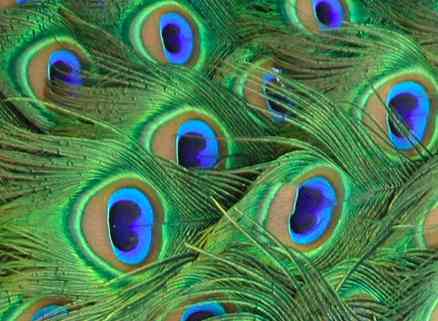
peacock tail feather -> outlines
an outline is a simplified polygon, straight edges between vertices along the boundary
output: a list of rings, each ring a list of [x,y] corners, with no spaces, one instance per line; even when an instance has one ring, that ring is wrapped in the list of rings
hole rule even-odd
[[[436,31],[438,1],[371,0],[0,0],[0,249],[0,321],[309,321],[438,321],[438,135]]]
[[[104,282],[121,273],[139,269],[158,262],[169,260],[168,267],[172,269],[193,257],[184,246],[183,238],[190,242],[196,240],[201,232],[217,220],[218,214],[211,202],[212,198],[228,202],[234,198],[243,184],[235,184],[240,180],[217,174],[217,185],[212,183],[213,174],[197,175],[166,161],[154,158],[136,143],[127,139],[98,141],[39,135],[4,124],[2,132],[1,211],[0,219],[2,226],[0,233],[8,241],[1,250],[6,262],[2,265],[3,279],[8,290],[13,293],[23,288],[26,295],[44,294],[50,296],[63,294],[68,298],[79,296],[98,296],[101,291],[107,291],[103,286]],[[163,171],[172,174],[165,180],[153,176]],[[193,192],[185,193],[177,191],[188,191],[192,185],[202,189],[202,193]],[[123,217],[127,210],[133,212],[129,219]],[[181,205],[178,209],[174,207],[176,201]]]
[[[137,1],[102,1],[82,0],[80,1],[66,1],[65,5],[73,11],[78,12],[80,17],[96,25],[112,35],[134,50],[136,60],[141,61],[147,61],[164,64],[180,65],[199,70],[206,70],[227,52],[227,42],[233,42],[232,23],[225,21],[228,19],[224,4],[217,0],[199,1],[165,1],[159,0]]]
[[[246,105],[244,101],[228,92],[218,83],[177,67],[161,67],[151,66],[147,69],[132,70],[132,76],[128,86],[115,85],[102,88],[84,87],[73,97],[57,93],[50,97],[53,101],[67,110],[107,124],[130,136],[152,153],[177,162],[182,166],[209,169],[217,167],[234,168],[271,160],[276,153],[275,144],[257,144],[256,139],[271,135],[278,131],[270,122]],[[68,133],[62,116],[53,131]],[[202,148],[206,150],[199,155],[200,161],[193,159]],[[77,135],[78,129],[72,128],[68,135]],[[194,90],[202,83],[205,90],[199,91]],[[237,123],[245,123],[249,126],[236,126]],[[245,141],[242,137],[254,139]]]
[[[91,63],[92,57],[75,37],[68,27],[59,11],[59,2],[53,1],[47,1],[42,3],[13,7],[0,12],[1,18],[0,26],[1,34],[1,46],[0,61],[3,67],[0,76],[0,89],[4,96],[17,101],[17,112],[33,121],[38,125],[48,126],[50,122],[50,113],[38,100],[46,100],[46,95],[50,82],[61,82],[69,87],[72,91],[83,83],[84,79],[82,75],[86,66]],[[71,71],[65,75],[67,69]]]
[[[284,246],[304,252],[315,265],[321,268],[339,263],[348,258],[361,256],[374,246],[373,241],[380,241],[387,238],[387,233],[393,218],[383,216],[392,200],[394,192],[398,187],[392,182],[379,181],[367,182],[362,171],[367,171],[367,164],[357,163],[355,168],[343,169],[346,164],[340,164],[315,151],[299,151],[281,157],[257,179],[253,187],[239,203],[231,209],[228,215],[245,227],[254,229],[263,228],[276,237]],[[209,235],[207,246],[212,251],[226,247],[231,243],[241,242],[243,235],[230,227],[230,222],[224,218]],[[403,172],[394,170],[390,175],[399,175],[403,180]],[[263,233],[260,233],[260,242],[266,241]],[[367,226],[366,232],[362,229]]]

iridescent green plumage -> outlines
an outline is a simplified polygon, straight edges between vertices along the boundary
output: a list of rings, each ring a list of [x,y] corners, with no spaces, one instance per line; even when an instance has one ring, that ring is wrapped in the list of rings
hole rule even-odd
[[[137,70],[129,66],[130,76],[123,75],[123,68],[119,64],[120,71],[114,74],[114,79],[120,78],[120,84],[95,88],[85,87],[73,97],[60,94],[52,95],[51,99],[68,112],[72,112],[109,125],[130,136],[152,153],[175,160],[175,157],[170,156],[171,151],[164,151],[156,144],[172,145],[178,134],[178,130],[185,120],[200,119],[208,123],[216,131],[216,136],[222,147],[217,167],[233,168],[270,160],[276,155],[276,144],[260,144],[256,140],[275,133],[277,129],[268,121],[246,105],[242,100],[229,93],[219,84],[186,70],[174,66],[163,67],[151,65]],[[64,135],[87,136],[90,132],[81,132],[75,127],[66,126],[62,114],[57,125],[51,132],[60,132]],[[203,91],[196,90],[202,83]]]
[[[230,23],[227,23],[226,8],[220,1],[215,0],[201,1],[163,1],[159,0],[143,1],[108,1],[97,3],[93,1],[84,0],[80,1],[66,1],[66,6],[86,20],[98,26],[118,39],[123,43],[134,50],[134,54],[129,58],[139,61],[145,61],[172,64],[168,59],[155,49],[163,45],[162,39],[154,36],[159,26],[149,23],[154,19],[159,19],[160,15],[170,12],[174,12],[187,18],[194,32],[193,38],[198,47],[196,57],[192,57],[186,62],[181,64],[192,68],[204,70],[208,73],[217,60],[224,56],[227,51],[227,43],[233,41],[234,35]],[[81,10],[84,6],[88,10]]]
[[[8,99],[14,99],[21,114],[30,119],[38,126],[49,126],[51,122],[50,112],[36,100],[45,98],[47,86],[47,53],[60,48],[68,48],[77,52],[84,61],[90,61],[91,58],[86,49],[81,46],[68,27],[59,11],[59,1],[48,1],[29,6],[9,8],[1,12],[0,31],[1,29],[0,44],[1,48],[0,61],[3,66],[0,76],[0,89]]]
[[[202,174],[191,173],[166,161],[154,158],[135,143],[121,136],[118,140],[105,139],[98,141],[39,135],[3,124],[1,144],[1,210],[0,220],[2,224],[0,235],[9,242],[0,248],[5,261],[1,266],[2,284],[11,293],[22,293],[26,296],[35,294],[52,296],[61,294],[72,300],[77,296],[92,302],[109,291],[116,291],[118,282],[108,288],[104,283],[125,271],[136,269],[145,271],[137,276],[121,279],[122,284],[150,276],[175,273],[175,268],[194,258],[184,246],[184,240],[191,241],[198,239],[201,232],[215,222],[218,217],[210,198],[232,201],[242,184],[228,176],[219,174]],[[95,220],[105,222],[109,213],[106,191],[128,187],[137,188],[150,197],[155,209],[155,222],[153,226],[153,248],[147,257],[134,265],[121,263],[111,252],[111,242],[105,227],[96,225]],[[162,173],[168,173],[168,180],[161,177]]]
[[[121,321],[282,321],[436,321],[437,309],[437,125],[438,110],[434,27],[436,1],[316,0],[159,0],[145,1],[105,0],[0,1],[0,107],[0,321]]]

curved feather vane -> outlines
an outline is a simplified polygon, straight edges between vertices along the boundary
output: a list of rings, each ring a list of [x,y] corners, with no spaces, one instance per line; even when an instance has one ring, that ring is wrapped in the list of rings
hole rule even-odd
[[[427,58],[424,51],[411,39],[401,34],[381,29],[357,26],[348,28],[336,34],[331,33],[317,36],[278,34],[274,37],[262,35],[250,44],[238,50],[228,57],[216,77],[223,80],[227,87],[245,98],[252,105],[269,113],[272,120],[278,126],[284,126],[286,118],[294,118],[297,109],[301,103],[292,97],[300,91],[293,83],[297,81],[325,93],[338,105],[356,117],[371,130],[367,135],[373,137],[375,142],[414,158],[427,157],[427,153],[436,153],[436,108],[435,93],[437,89],[434,67]],[[392,50],[396,44],[400,48],[396,51]],[[304,95],[309,96],[305,90]]]
[[[135,289],[139,295],[134,297],[140,302],[131,301],[129,308],[122,309],[114,318],[138,318],[142,320],[192,320],[207,315],[214,320],[289,320],[309,315],[308,307],[300,306],[298,302],[302,302],[309,298],[320,285],[311,288],[309,280],[311,276],[319,275],[316,271],[308,271],[304,266],[302,276],[290,274],[280,267],[271,268],[252,256],[249,245],[244,247],[229,247],[219,255],[212,255],[200,250],[201,257],[192,264],[188,266],[161,291],[157,295],[148,307],[141,304],[145,290],[140,287]],[[320,295],[331,302],[339,303],[332,292]],[[315,303],[313,312],[321,312],[320,316],[325,315],[323,306],[319,307]],[[274,260],[275,254],[268,250],[271,256],[266,256]],[[339,315],[335,310],[335,304],[330,310]],[[325,307],[330,307],[329,301]],[[325,286],[321,284],[321,290]]]
[[[225,22],[227,17],[222,13],[226,13],[224,5],[220,1],[210,0],[201,2],[195,1],[150,1],[98,1],[82,0],[80,1],[66,1],[66,6],[70,8],[81,17],[99,26],[133,49],[138,60],[156,62],[164,64],[182,65],[197,69],[206,69],[227,51],[227,42],[231,42],[234,36],[230,24]]]
[[[382,19],[378,6],[374,4],[375,0],[361,0],[357,1],[349,0],[251,0],[244,1],[231,0],[225,1],[227,7],[230,7],[230,13],[234,24],[238,27],[240,31],[238,35],[243,41],[247,41],[252,38],[262,35],[270,34],[274,40],[279,33],[297,34],[302,33],[309,35],[314,35],[342,30],[346,26],[358,24],[380,24]]]
[[[214,174],[199,175],[188,172],[165,161],[154,158],[139,146],[127,139],[95,141],[39,135],[2,124],[1,184],[1,237],[9,241],[0,248],[5,261],[1,266],[2,284],[11,293],[23,292],[27,295],[65,295],[67,299],[78,296],[87,297],[90,301],[117,286],[104,287],[105,281],[125,271],[144,270],[136,279],[172,271],[194,257],[184,247],[184,240],[197,240],[200,232],[215,222],[218,217],[211,202],[211,197],[232,201],[240,184],[230,177],[218,175],[214,184]],[[161,178],[161,173],[169,173],[168,179]],[[154,263],[162,261],[163,265]]]
[[[0,61],[3,66],[0,76],[0,90],[8,97],[16,99],[20,113],[34,121],[38,125],[43,125],[47,127],[51,120],[51,114],[37,100],[45,100],[48,85],[52,82],[57,82],[68,88],[72,92],[84,82],[83,75],[85,69],[90,65],[92,58],[87,51],[74,36],[65,23],[63,18],[59,13],[59,2],[53,1],[45,1],[45,2],[16,7],[0,12],[1,18],[0,26],[1,34],[0,38],[1,46]],[[19,99],[21,95],[30,99]]]
[[[429,160],[421,167],[417,171],[403,186],[394,198],[388,211],[388,215],[393,217],[399,223],[396,232],[391,238],[390,243],[397,242],[401,242],[401,248],[412,247],[421,247],[437,249],[437,237],[438,233],[437,226],[437,214],[438,200],[437,191],[434,186],[437,179],[437,165],[438,160],[436,156]]]
[[[130,69],[129,87],[120,85],[101,88],[84,87],[73,97],[57,92],[50,96],[52,100],[70,112],[87,115],[90,119],[106,123],[131,136],[149,151],[165,158],[173,160],[186,167],[210,168],[217,167],[234,168],[272,159],[276,152],[275,144],[260,144],[255,141],[278,131],[272,125],[238,98],[226,91],[220,84],[178,67],[161,67],[152,65],[145,69]],[[76,127],[69,129],[61,117],[57,126],[51,130],[65,135],[88,136],[88,132],[80,132]],[[205,90],[199,91],[195,90],[201,84]],[[186,159],[198,157],[198,161]]]
[[[436,41],[432,34],[436,31],[436,23],[438,18],[437,9],[437,2],[433,1],[421,0],[414,3],[409,1],[396,1],[390,0],[383,3],[379,2],[370,2],[370,6],[375,10],[380,12],[381,20],[385,27],[407,34],[416,39],[417,43],[425,49],[429,59],[436,65],[437,62],[434,54],[437,49]]]
[[[258,224],[275,236],[284,246],[302,251],[319,267],[327,267],[350,257],[360,257],[375,245],[372,241],[384,237],[389,219],[385,218],[384,214],[391,201],[394,187],[380,183],[368,184],[360,178],[365,168],[356,168],[352,171],[344,171],[341,166],[329,160],[324,156],[309,152],[296,152],[278,159],[269,170],[262,174],[248,193],[228,214],[240,224],[248,229],[258,229]],[[242,239],[242,234],[230,229],[230,223],[224,218],[209,235],[207,247],[212,250],[220,250]],[[259,237],[260,242],[264,242],[264,237],[262,233]],[[367,226],[366,233],[362,227]]]
[[[389,319],[394,320],[430,320],[432,304],[436,299],[436,277],[437,268],[436,253],[425,250],[414,249],[402,254],[387,249],[375,251],[372,258],[362,262],[360,265],[354,262],[347,262],[336,267],[326,274],[331,284],[337,284],[341,296],[349,299],[356,308],[361,319],[368,320],[374,318],[381,320]],[[347,271],[348,277],[344,276]],[[425,310],[428,314],[423,314]]]
[[[404,212],[387,210],[394,201],[394,194],[406,184],[416,167],[409,161],[394,161],[385,151],[366,137],[367,129],[357,125],[352,117],[342,111],[338,111],[322,96],[315,95],[314,100],[308,99],[302,112],[296,110],[296,118],[290,121],[318,138],[320,148],[327,153],[321,153],[313,150],[291,153],[280,158],[262,174],[248,193],[229,214],[243,226],[256,228],[255,224],[260,224],[287,246],[304,251],[317,266],[329,266],[341,261],[348,257],[360,257],[370,249],[387,239],[393,232],[393,226]],[[224,218],[208,236],[213,249],[221,249],[242,238],[240,234],[230,231],[228,220]],[[351,141],[346,139],[341,143],[340,137],[349,137]],[[363,151],[358,155],[350,151]],[[362,231],[364,225],[368,226],[366,232]],[[332,118],[332,123],[323,120]],[[297,102],[301,93],[297,92]],[[419,196],[421,190],[415,189]],[[332,124],[339,124],[335,129]]]
[[[437,321],[438,311],[438,131],[436,33],[438,2],[422,0],[132,0],[0,0],[0,283],[0,321],[352,321]]]
[[[373,258],[365,260],[357,268],[356,261],[348,262],[323,273],[310,264],[302,253],[271,247],[266,247],[250,239],[257,237],[258,231],[244,230],[249,242],[238,246],[231,246],[215,254],[190,246],[200,251],[200,257],[192,264],[187,266],[156,298],[155,302],[151,302],[152,309],[146,311],[138,302],[131,302],[131,306],[136,313],[144,316],[141,320],[183,320],[186,316],[194,318],[207,315],[214,320],[239,320],[248,318],[258,320],[301,320],[311,316],[318,320],[347,320],[352,319],[369,320],[375,317],[379,320],[392,319],[400,315],[420,316],[425,307],[430,308],[430,295],[436,288],[436,253],[418,250],[401,255],[395,252],[381,251],[372,251]],[[291,272],[281,262],[283,257],[287,257],[287,265],[296,265],[298,269]],[[413,311],[410,305],[398,304],[401,297],[405,301],[422,308]],[[417,285],[426,279],[431,282],[423,288]],[[253,253],[261,251],[258,257],[254,257]],[[129,316],[122,312],[118,318]]]

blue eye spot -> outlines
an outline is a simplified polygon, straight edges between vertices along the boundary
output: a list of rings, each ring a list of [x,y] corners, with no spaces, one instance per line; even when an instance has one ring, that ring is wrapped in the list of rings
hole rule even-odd
[[[177,152],[177,163],[187,168],[194,168],[211,169],[217,164],[220,154],[220,146],[215,131],[211,128],[207,122],[199,120],[190,120],[182,124],[178,131],[176,140]]]
[[[165,56],[169,63],[174,64],[184,64],[188,63],[192,56],[195,48],[194,39],[194,33],[190,24],[186,18],[177,13],[167,13],[160,17],[160,34]]]
[[[200,321],[205,320],[212,317],[227,314],[224,308],[222,305],[215,302],[204,302],[206,303],[201,303],[190,306],[184,313],[180,321]]]
[[[267,73],[262,76],[262,89],[263,93],[266,98],[266,102],[268,109],[271,113],[272,119],[275,123],[284,123],[287,119],[286,115],[292,113],[287,109],[293,107],[294,103],[288,98],[281,95],[275,87],[280,88],[282,84],[278,76],[276,75],[280,72],[276,69],[273,69],[273,72]]]
[[[315,18],[317,19],[320,25],[320,29],[323,30],[337,29],[341,27],[343,23],[345,18],[345,14],[343,6],[340,0],[313,0],[313,10]]]
[[[422,142],[425,137],[430,114],[431,104],[429,95],[425,87],[416,82],[411,81],[407,81],[398,84],[392,88],[387,98],[387,105],[391,108],[394,113],[393,117],[388,114],[387,121],[389,129],[389,137],[394,147],[400,150],[407,150],[413,148],[417,142]],[[406,126],[408,133],[403,130],[399,130],[402,125]],[[398,123],[394,118],[397,117]]]
[[[32,317],[31,321],[37,321],[48,320],[49,318],[63,316],[68,316],[68,309],[62,306],[52,304],[39,309],[36,312]]]
[[[72,51],[63,49],[63,50],[54,51],[50,56],[48,66],[48,79],[51,81],[60,81],[71,86],[78,86],[82,85],[83,81],[81,77],[81,72],[82,66],[79,57]]]
[[[150,254],[152,246],[153,229],[155,213],[151,201],[144,193],[137,189],[133,188],[123,188],[114,193],[110,198],[108,204],[108,226],[113,252],[120,261],[128,265],[134,265],[142,263]]]
[[[27,4],[31,2],[33,0],[16,0],[16,4],[21,5]]]
[[[304,181],[297,189],[294,202],[294,208],[290,216],[289,223],[289,228],[292,240],[298,244],[307,245],[316,241],[321,238],[330,226],[333,219],[334,213],[337,203],[337,197],[335,188],[326,178],[318,176]]]

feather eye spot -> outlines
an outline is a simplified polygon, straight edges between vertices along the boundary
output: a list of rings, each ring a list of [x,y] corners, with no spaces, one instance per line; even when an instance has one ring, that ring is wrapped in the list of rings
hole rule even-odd
[[[194,34],[192,28],[187,20],[182,15],[172,12],[164,15],[160,18],[161,39],[165,55],[170,64],[186,64],[190,59],[193,53],[194,47]]]
[[[314,15],[318,21],[320,25],[321,30],[328,29],[336,29],[342,26],[344,19],[344,9],[342,3],[338,0],[316,0],[313,4],[313,9]]]
[[[60,317],[64,317],[68,316],[69,313],[67,308],[66,307],[54,304],[50,304],[39,309],[33,314],[31,321],[41,321],[56,317],[58,318]]]
[[[93,192],[87,191],[77,205],[76,215],[72,217],[74,223],[73,230],[82,254],[85,254],[92,264],[103,267],[107,270],[113,268],[119,271],[130,271],[143,265],[155,261],[159,255],[162,248],[162,232],[161,225],[164,220],[163,204],[155,189],[138,178],[129,178],[123,177],[96,187]]]
[[[249,104],[253,105],[258,108],[263,116],[268,117],[277,125],[284,125],[288,117],[294,116],[293,110],[296,105],[287,94],[287,89],[286,84],[282,81],[281,76],[282,70],[276,67],[271,59],[262,59],[255,62],[245,75],[241,77],[240,85],[236,88],[237,92],[243,96],[247,100]]]
[[[215,131],[207,122],[200,120],[189,120],[182,124],[178,131],[176,144],[177,148],[177,163],[187,168],[195,168],[210,169],[216,166],[219,159],[220,151],[220,146]]]
[[[388,80],[384,80],[381,85],[376,88],[370,88],[369,95],[365,96],[365,102],[362,112],[362,120],[366,126],[370,129],[370,134],[376,142],[380,145],[390,154],[396,154],[401,152],[410,157],[415,158],[422,153],[423,148],[430,148],[436,139],[436,118],[438,102],[437,98],[431,93],[435,92],[437,87],[432,77],[427,76],[423,74],[410,72],[405,74],[399,75]]]
[[[344,203],[346,188],[343,176],[339,171],[331,167],[318,166],[294,177],[286,183],[280,186],[269,201],[269,205],[265,214],[265,225],[268,231],[280,240],[286,246],[307,252],[322,248],[338,233],[340,222],[345,215]]]
[[[279,90],[283,85],[278,75],[280,71],[273,67],[272,72],[265,73],[262,77],[262,92],[264,96],[266,101],[266,105],[271,114],[272,121],[280,124],[285,122],[290,111],[294,104],[291,100],[283,95]]]
[[[201,303],[190,306],[183,314],[180,321],[202,321],[212,317],[219,316],[226,314],[225,308],[218,303],[214,302],[208,302],[204,303]]]
[[[189,9],[178,3],[172,1],[168,3],[151,6],[146,7],[135,17],[130,25],[130,40],[135,49],[146,58],[166,64],[182,65],[187,66],[195,66],[199,61],[201,53],[200,31],[201,27],[198,19]]]
[[[81,69],[81,62],[79,57],[72,51],[66,49],[54,51],[50,56],[48,66],[48,77],[49,81],[57,82],[61,82],[67,85],[72,86],[78,86],[82,85]]]
[[[388,114],[387,119],[389,138],[396,149],[401,150],[408,150],[413,148],[416,142],[422,142],[426,134],[431,105],[428,93],[424,86],[416,82],[410,81],[406,81],[396,85],[391,89],[387,98],[387,105],[393,112],[393,118]],[[397,118],[399,125],[394,118]],[[404,127],[400,131],[400,127]]]
[[[136,265],[142,263],[150,253],[152,245],[152,233],[154,221],[154,210],[151,202],[147,196],[139,190],[134,188],[122,188],[114,193],[109,200],[108,209],[108,224],[113,251],[119,260],[128,265]]]
[[[41,99],[47,99],[50,91],[60,89],[64,91],[72,92],[84,83],[84,69],[90,59],[87,54],[73,39],[60,37],[60,39],[45,39],[28,48],[21,56],[16,68],[21,78],[20,83],[27,92],[32,94]]]
[[[286,14],[291,23],[304,30],[315,33],[337,30],[343,27],[346,22],[350,21],[350,4],[344,0],[289,0],[285,2],[286,6],[285,8]]]
[[[26,300],[23,306],[17,306],[16,308],[6,312],[5,320],[26,321],[43,321],[55,319],[58,320],[62,320],[70,315],[70,306],[71,302],[68,298],[51,296],[42,298],[37,296],[37,298],[34,298],[29,301]]]
[[[227,315],[236,311],[236,306],[229,304],[220,302],[217,297],[203,296],[205,297],[197,297],[195,300],[191,299],[183,304],[178,304],[176,310],[172,309],[165,319],[167,321],[198,321],[209,320],[212,318]]]
[[[336,190],[326,178],[322,177],[314,177],[301,183],[296,192],[293,208],[290,218],[289,223],[291,237],[294,242],[305,245],[310,244],[318,240],[327,230],[330,226],[332,221],[334,211],[337,203],[336,198]]]
[[[145,126],[142,139],[147,148],[153,153],[178,164],[186,168],[211,169],[221,166],[220,161],[227,155],[229,146],[227,136],[219,121],[209,115],[193,110],[184,110],[168,115],[162,123],[158,122],[156,127]]]

